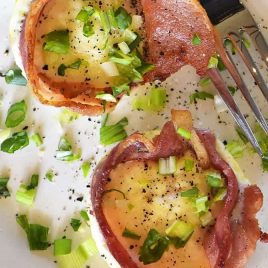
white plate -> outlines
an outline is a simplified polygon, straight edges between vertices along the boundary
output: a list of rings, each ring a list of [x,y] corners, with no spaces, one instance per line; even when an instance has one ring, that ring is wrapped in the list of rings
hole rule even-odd
[[[63,231],[73,216],[82,209],[89,206],[88,181],[83,178],[80,168],[82,161],[71,164],[66,164],[56,160],[54,156],[60,137],[65,133],[72,140],[75,148],[82,148],[82,159],[91,160],[94,166],[109,148],[98,146],[99,136],[100,118],[92,118],[82,117],[73,123],[62,127],[57,120],[60,110],[42,105],[32,97],[30,91],[26,88],[6,85],[4,81],[0,78],[0,95],[4,101],[0,109],[0,128],[4,128],[4,120],[8,107],[13,103],[22,99],[27,99],[29,110],[27,121],[24,125],[29,127],[32,132],[38,131],[45,137],[44,142],[45,152],[43,156],[33,144],[11,156],[0,152],[0,176],[10,175],[9,187],[13,190],[11,198],[0,201],[0,267],[5,268],[24,267],[31,268],[56,267],[50,248],[47,252],[31,253],[28,249],[26,238],[20,227],[15,223],[15,213],[29,212],[31,221],[51,226],[50,240],[64,235]],[[188,97],[194,90],[198,89],[197,83],[199,79],[192,67],[184,67],[180,72],[168,79],[165,85],[168,89],[169,101],[167,107],[163,112],[156,114],[145,113],[131,110],[131,99],[138,94],[143,94],[144,89],[134,90],[130,97],[125,97],[112,114],[109,122],[113,123],[125,116],[129,118],[128,132],[148,130],[161,126],[169,117],[170,108],[190,108],[194,116],[196,127],[211,128],[221,140],[227,140],[237,138],[233,127],[233,121],[228,111],[217,116],[212,101],[201,101],[196,105],[189,106]],[[248,178],[260,185],[265,196],[265,204],[259,215],[261,225],[265,228],[268,224],[268,220],[263,211],[268,208],[268,175],[261,172],[259,158],[255,155],[249,154],[239,161]],[[4,71],[13,63],[12,53],[3,53],[9,48],[8,33],[9,21],[15,0],[0,1],[0,71]],[[20,183],[27,180],[34,173],[39,173],[41,178],[36,201],[33,207],[28,211],[18,206],[14,200],[14,195]],[[252,268],[256,267],[261,268],[266,267],[268,246],[259,243],[256,251],[246,267]],[[249,22],[248,12],[243,12],[224,22],[219,28],[223,34],[234,25],[238,26]],[[268,25],[258,14],[266,16],[268,4],[266,0],[258,1],[258,7],[255,0],[247,0],[247,4],[252,7],[257,19],[263,26]],[[267,118],[268,114],[267,104],[255,86],[253,81],[249,78],[247,82]],[[88,261],[92,268],[107,267],[101,258],[97,256]],[[44,179],[46,171],[51,168],[58,174],[53,183]],[[245,114],[250,114],[249,109],[238,92],[235,97]],[[75,236],[74,242],[76,246],[88,232]],[[75,201],[81,195],[85,196],[83,202]],[[71,235],[70,227],[67,227],[67,235]],[[234,84],[231,80],[227,78],[228,84]],[[75,194],[69,193],[74,188]],[[245,68],[240,64],[241,71]],[[253,122],[251,115],[248,119]],[[214,92],[213,88],[207,89]],[[267,37],[267,31],[263,28]]]

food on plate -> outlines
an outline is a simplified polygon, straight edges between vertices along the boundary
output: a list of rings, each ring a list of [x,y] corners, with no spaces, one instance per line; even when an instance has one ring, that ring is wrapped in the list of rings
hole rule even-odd
[[[88,115],[96,115],[112,109],[123,94],[128,93],[132,85],[155,80],[163,80],[180,69],[184,65],[189,64],[195,67],[198,74],[202,75],[206,73],[211,56],[216,54],[216,46],[213,27],[199,1],[194,0],[168,1],[161,0],[121,1],[92,1],[36,0],[31,3],[30,8],[22,27],[20,42],[20,51],[26,75],[34,92],[42,103],[58,106],[65,106]]]
[[[172,121],[165,123],[161,131],[143,134],[136,132],[118,144],[102,162],[95,168],[91,189],[91,199],[93,207],[93,213],[109,251],[121,267],[183,267],[200,268],[219,267],[233,268],[244,267],[248,258],[255,250],[257,241],[265,237],[261,231],[255,216],[262,206],[263,196],[259,188],[255,185],[239,185],[237,177],[230,164],[225,161],[224,151],[218,149],[216,138],[209,130],[199,130],[194,128],[190,112],[172,110]]]

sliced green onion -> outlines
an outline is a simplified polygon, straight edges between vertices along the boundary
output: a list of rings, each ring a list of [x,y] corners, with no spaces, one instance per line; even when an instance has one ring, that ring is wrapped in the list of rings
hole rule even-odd
[[[198,84],[200,87],[205,87],[211,84],[212,82],[210,78],[208,77],[204,77],[202,78],[201,78]]]
[[[80,67],[82,63],[82,61],[83,60],[79,59],[77,60],[71,64],[69,65],[61,64],[58,68],[58,75],[61,76],[65,76],[65,71],[68,69],[78,70]]]
[[[243,157],[245,151],[246,145],[242,142],[238,140],[234,140],[229,142],[228,143],[226,146],[227,151],[235,158],[238,158]]]
[[[215,222],[215,220],[212,215],[211,212],[207,211],[209,212],[207,212],[200,216],[201,225],[204,227],[211,225],[213,225]]]
[[[62,239],[58,239],[54,241],[54,256],[66,255],[70,253],[71,251],[72,245],[72,241],[73,240],[64,238]]]
[[[105,62],[101,64],[101,68],[102,68],[106,75],[111,77],[118,76],[120,75],[116,65],[114,62]]]
[[[84,178],[87,178],[89,174],[91,167],[91,163],[89,162],[84,162],[81,167],[83,174]]]
[[[10,178],[0,178],[0,200],[2,197],[6,198],[10,196],[10,193],[7,187],[7,186],[9,179]]]
[[[78,231],[82,223],[79,219],[76,219],[72,218],[70,224],[75,232]]]
[[[124,38],[126,42],[129,46],[129,48],[132,50],[138,45],[135,41],[135,46],[134,48],[133,42],[138,38],[138,34],[128,29],[127,28],[124,32]],[[137,41],[140,42],[140,39]]]
[[[177,170],[177,160],[175,156],[170,156],[170,157],[166,159],[160,158],[159,161],[158,166],[159,170],[159,174],[164,175],[174,174]]]
[[[80,215],[86,222],[90,220],[87,212],[88,211],[82,210],[80,211]]]
[[[108,15],[105,11],[100,11],[99,14],[101,22],[102,27],[106,35],[110,33],[111,29],[111,27]]]
[[[114,29],[118,28],[118,25],[116,20],[114,10],[112,9],[110,9],[106,11],[109,21],[111,28]]]
[[[118,64],[125,65],[130,65],[132,63],[132,59],[130,58],[128,59],[113,57],[108,58],[110,59],[110,61]]]
[[[138,49],[137,49],[142,40],[142,38],[136,31],[135,33],[131,32],[133,34],[130,34],[130,31],[129,33],[127,29],[126,32],[127,30],[127,35],[126,33],[124,34],[129,47],[131,51],[134,51],[135,48],[137,53],[138,51],[139,53]],[[144,62],[143,62],[144,64],[146,63]],[[136,34],[136,38],[135,36]]]
[[[198,34],[195,33],[192,39],[192,45],[197,46],[195,45],[200,45],[202,43],[201,39]]]
[[[1,151],[12,154],[16,151],[22,149],[27,146],[29,145],[29,139],[27,133],[28,132],[23,131],[15,133],[9,138],[2,142],[1,147]]]
[[[83,8],[83,10],[82,8],[76,17],[76,20],[78,20],[84,23],[88,22],[88,21],[90,17],[91,16],[93,15],[95,11],[93,7],[89,6],[86,7]]]
[[[52,182],[55,175],[54,171],[51,169],[49,169],[46,173],[45,175],[46,179],[47,179],[51,182]]]
[[[232,95],[233,97],[238,89],[237,87],[229,86],[228,87],[228,88],[230,92]]]
[[[27,106],[24,100],[23,101],[15,103],[16,104],[11,105],[8,111],[7,117],[5,123],[6,127],[11,128],[13,128],[17,126],[22,123],[25,119],[27,110]]]
[[[117,22],[117,24],[119,28],[124,30],[128,28],[131,24],[132,22],[132,18],[128,12],[127,11],[127,10],[122,7],[120,7],[116,10],[115,14],[115,18]]]
[[[59,120],[61,124],[68,124],[80,118],[81,116],[81,115],[77,113],[67,109],[63,109],[60,114],[59,116]]]
[[[123,84],[123,85],[115,87],[112,87],[113,93],[113,95],[115,98],[122,94],[129,94],[130,90],[130,86],[127,84]]]
[[[59,267],[70,268],[79,268],[84,267],[85,264],[90,257],[92,257],[98,253],[98,251],[95,242],[90,238],[84,242],[76,249],[69,254],[65,255],[58,256],[58,261]]]
[[[209,186],[215,188],[219,188],[224,186],[224,182],[221,176],[221,174],[214,172],[207,174],[207,181]]]
[[[213,199],[214,202],[221,201],[224,199],[227,193],[227,189],[225,188],[220,188],[217,192]]]
[[[145,63],[143,62],[141,66],[137,68],[137,71],[142,75],[146,74],[148,72],[152,71],[155,67],[155,65],[147,63]]]
[[[133,103],[133,108],[136,109],[140,109],[146,111],[159,111],[163,109],[165,107],[166,103],[166,90],[163,88],[151,88],[148,94],[148,96],[144,96],[136,98]]]
[[[83,34],[85,37],[89,37],[95,34],[94,28],[93,27],[91,23],[91,22],[88,21],[88,22],[84,24],[83,29]]]
[[[248,40],[250,39],[248,39],[244,37],[243,36],[242,41],[243,43],[247,49],[249,49],[251,45],[250,41]]]
[[[139,15],[133,15],[132,17],[132,21],[131,28],[136,29],[134,30],[138,30],[142,27],[143,23],[143,17]]]
[[[123,53],[125,54],[129,54],[131,51],[127,43],[126,42],[122,42],[118,44],[118,46]]]
[[[236,53],[236,49],[231,40],[229,39],[225,39],[224,42],[224,46],[226,49],[229,45],[231,47],[231,51],[234,56]]]
[[[21,86],[25,86],[27,85],[27,81],[23,75],[21,70],[17,68],[13,69],[11,69],[6,72],[5,75],[5,81],[7,84],[11,84]]]
[[[158,231],[154,229],[150,229],[150,230],[139,252],[140,255],[139,260],[145,264],[145,265],[150,264],[156,262],[161,259],[162,256],[167,249],[169,244],[169,241],[167,237],[161,235]]]
[[[181,197],[193,198],[198,197],[199,191],[200,190],[196,187],[193,187],[193,188],[186,191],[181,192]]]
[[[265,153],[263,157],[262,158],[262,166],[264,171],[268,171],[268,153]]]
[[[184,164],[184,168],[186,172],[191,172],[193,170],[194,166],[194,161],[191,159],[185,159]]]
[[[38,224],[29,224],[28,220],[26,215],[18,215],[16,219],[18,224],[23,228],[27,235],[28,243],[31,251],[32,250],[46,250],[50,245],[48,241],[48,236],[49,228],[46,227]]]
[[[56,153],[56,159],[63,161],[71,162],[74,161],[79,160],[81,157],[81,153],[80,151],[76,154],[73,153],[71,144],[70,143],[65,137],[61,137],[60,141],[59,142],[58,149]]]
[[[101,122],[101,127],[106,126],[107,122],[109,118],[109,113],[106,113],[102,115]]]
[[[211,56],[210,61],[209,59],[208,67],[209,69],[213,68],[217,68],[218,67],[218,63],[219,61],[217,56]]]
[[[123,237],[132,238],[130,239],[138,240],[142,237],[141,236],[136,234],[135,232],[128,230],[130,229],[125,228],[122,234]]]
[[[198,213],[205,212],[209,211],[208,210],[207,201],[208,203],[208,197],[206,196],[202,196],[204,197],[200,197],[195,200],[195,206],[197,210]]]
[[[16,193],[16,201],[20,203],[25,205],[30,206],[32,205],[35,199],[37,191],[36,187],[38,186],[39,175],[33,175],[31,179],[31,183],[27,186],[25,184],[21,184],[17,192]]]
[[[169,227],[165,231],[168,236],[169,237],[174,238],[178,238],[184,242],[189,240],[194,231],[194,228],[192,224],[184,222],[184,221],[179,220],[177,221],[176,221]]]
[[[191,138],[191,132],[186,130],[187,129],[182,128],[178,128],[177,132],[179,135],[185,139],[190,140]]]
[[[35,144],[37,147],[41,146],[43,144],[43,140],[39,133],[34,133],[31,137],[31,139]]]
[[[107,93],[103,93],[101,94],[97,94],[96,97],[98,99],[104,100],[108,102],[117,102],[116,98],[112,95]]]
[[[43,47],[45,51],[52,52],[59,54],[67,54],[69,51],[70,46],[69,35],[69,31],[67,30],[62,30],[58,31],[56,30],[49,33],[45,36],[45,42]]]
[[[191,104],[193,103],[197,103],[197,99],[205,100],[208,99],[214,99],[214,96],[212,94],[205,91],[196,91],[195,93],[191,94],[189,98],[190,98],[190,102]]]
[[[222,58],[218,55],[217,57],[218,59],[218,63],[217,67],[219,71],[223,71],[226,70],[226,67],[224,63],[223,62]]]
[[[122,119],[114,125],[106,126],[101,127],[100,132],[100,143],[103,145],[109,145],[122,140],[126,138],[127,136],[127,134],[124,128],[128,123],[128,119],[126,118],[124,118]]]

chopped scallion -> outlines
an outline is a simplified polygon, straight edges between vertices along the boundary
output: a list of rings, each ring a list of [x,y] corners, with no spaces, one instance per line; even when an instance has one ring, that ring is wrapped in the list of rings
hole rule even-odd
[[[70,46],[69,35],[69,31],[67,30],[56,30],[49,33],[45,36],[45,40],[44,45],[43,47],[45,51],[52,52],[59,54],[67,54],[69,51]]]
[[[206,196],[202,196],[204,197],[200,197],[195,200],[195,206],[198,213],[205,212],[209,211],[208,210],[207,201],[208,203],[208,197]]]
[[[170,156],[170,157],[166,159],[161,158],[160,157],[158,166],[159,168],[159,174],[164,175],[174,174],[177,170],[177,160],[175,156]]]
[[[21,70],[17,68],[15,68],[7,71],[4,76],[5,76],[5,81],[7,84],[11,84],[21,86],[25,86],[27,85],[27,81],[23,75]]]
[[[150,264],[156,262],[161,259],[162,256],[168,247],[169,243],[169,241],[167,237],[161,235],[157,230],[153,229],[151,229],[148,234],[139,252],[140,255],[139,260],[145,264],[145,265]]]
[[[132,22],[132,18],[128,12],[127,11],[127,10],[122,7],[120,7],[116,10],[115,14],[115,18],[117,22],[119,29],[123,29],[124,30],[128,28],[131,24]]]
[[[125,228],[122,234],[123,237],[132,238],[130,239],[138,240],[142,237],[141,236],[136,234],[135,232],[128,230],[130,229]]]
[[[1,179],[0,177],[0,200],[2,197],[6,198],[10,196],[10,193],[7,187],[7,186],[9,179],[9,178],[2,177]]]
[[[87,212],[88,211],[82,210],[80,211],[80,215],[86,222],[90,220]]]
[[[43,144],[43,140],[39,133],[34,133],[31,137],[31,139],[35,144],[37,147],[41,146]]]
[[[207,181],[209,186],[215,188],[219,188],[224,186],[224,182],[221,176],[221,174],[214,172],[207,174]]]
[[[191,105],[193,103],[197,103],[197,99],[203,100],[210,99],[214,99],[214,96],[212,94],[205,91],[196,91],[196,92],[190,95],[190,101]]]
[[[46,227],[38,224],[29,224],[28,220],[26,215],[18,215],[16,219],[18,224],[23,228],[27,235],[28,243],[31,251],[32,250],[45,250],[51,245],[48,241],[48,236],[49,228]]]
[[[199,191],[200,190],[196,187],[192,187],[194,188],[181,192],[181,197],[194,198],[198,197]]]
[[[112,95],[107,93],[100,93],[102,94],[97,94],[96,97],[98,99],[104,100],[108,102],[117,102],[116,98]]]
[[[192,45],[197,46],[195,45],[200,45],[202,43],[201,39],[197,33],[195,33],[192,39]]]
[[[54,241],[54,256],[57,256],[69,254],[71,251],[72,245],[72,241],[71,239],[61,238],[63,239],[58,239]]]
[[[112,87],[113,93],[113,95],[115,98],[122,94],[129,94],[130,90],[130,86],[128,84],[124,84],[120,86]]]
[[[27,146],[29,145],[29,138],[27,132],[23,131],[15,133],[9,138],[2,142],[1,147],[1,151],[12,154],[16,151],[22,149]]]
[[[191,132],[186,130],[187,129],[182,128],[178,128],[177,132],[179,135],[185,139],[190,140],[191,138]]]
[[[213,68],[217,68],[218,66],[218,61],[219,63],[218,58],[217,56],[211,56],[209,61],[208,66],[209,69]]]
[[[106,126],[101,127],[100,132],[100,140],[101,144],[105,145],[109,145],[122,140],[126,138],[127,136],[127,134],[124,128],[128,123],[128,122],[127,118],[124,118],[122,119],[114,125]]]
[[[78,231],[82,223],[81,222],[79,219],[76,219],[72,218],[70,224],[75,232]]]
[[[8,111],[5,123],[6,127],[11,128],[17,127],[19,125],[25,120],[27,110],[27,106],[24,100],[20,101],[22,102],[13,103],[15,104],[11,105]]]
[[[89,162],[84,162],[81,167],[83,174],[84,178],[87,178],[89,174],[91,167],[91,163]]]
[[[194,166],[194,161],[191,159],[185,159],[184,164],[184,168],[186,172],[191,172],[193,170]]]
[[[90,257],[92,257],[98,253],[98,251],[95,242],[90,238],[84,242],[76,249],[70,253],[66,255],[62,255],[57,258],[60,267],[69,268],[80,267],[78,268],[83,267],[89,258]]]

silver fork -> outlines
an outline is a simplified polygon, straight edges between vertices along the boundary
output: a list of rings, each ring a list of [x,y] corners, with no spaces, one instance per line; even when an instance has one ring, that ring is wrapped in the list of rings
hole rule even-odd
[[[268,102],[268,87],[263,77],[259,68],[255,63],[251,54],[245,43],[244,34],[248,33],[254,41],[254,45],[260,54],[264,62],[268,67],[268,46],[262,34],[256,25],[248,26],[241,28],[236,32],[230,32],[225,39],[232,46],[243,61],[249,70],[256,83],[260,89],[264,97]],[[235,120],[259,155],[263,158],[264,154],[251,128],[234,100],[219,71],[216,68],[208,70],[208,74],[215,85],[221,97],[226,104]],[[231,75],[254,114],[261,127],[268,135],[268,124],[253,98],[246,84],[238,71],[229,48],[227,47],[222,47],[222,59]]]

